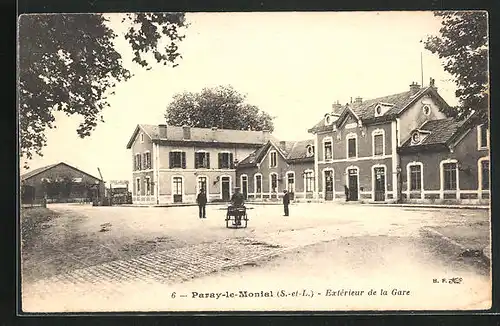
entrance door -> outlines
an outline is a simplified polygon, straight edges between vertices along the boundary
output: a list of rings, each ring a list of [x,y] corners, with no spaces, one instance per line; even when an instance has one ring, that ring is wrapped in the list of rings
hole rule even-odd
[[[375,201],[385,201],[385,168],[383,167],[376,167],[378,168],[374,168],[374,175],[375,179],[374,186],[375,197]]]
[[[247,176],[242,176],[242,192],[245,199],[247,199],[248,191],[248,180]]]
[[[324,170],[325,178],[325,200],[329,201],[333,200],[333,189],[334,184],[333,177],[333,171],[329,170],[325,171]]]
[[[349,196],[349,200],[352,201],[357,201],[358,199],[358,170],[356,169],[349,169],[348,172],[348,180]]]
[[[222,200],[225,201],[229,201],[230,199],[230,178],[228,177],[222,177],[221,180],[222,196]]]
[[[183,189],[182,178],[180,177],[174,177],[173,180],[173,199],[174,203],[181,203],[183,198],[182,199]]]

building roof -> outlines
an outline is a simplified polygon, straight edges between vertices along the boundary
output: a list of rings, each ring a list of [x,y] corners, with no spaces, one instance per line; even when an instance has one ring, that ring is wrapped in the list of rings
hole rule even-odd
[[[256,145],[263,144],[270,139],[274,139],[269,132],[259,131],[234,130],[226,129],[220,129],[204,128],[190,127],[190,139],[188,140],[184,139],[183,127],[167,125],[166,129],[167,131],[166,138],[160,137],[160,125],[138,124],[126,147],[130,149],[140,129],[153,141],[166,140],[164,141],[208,142],[227,143],[250,144],[254,144]]]
[[[49,170],[57,166],[61,165],[65,165],[72,169],[77,171],[97,180],[102,181],[101,179],[94,176],[75,167],[63,162],[53,164],[49,165],[32,170],[20,176],[21,180],[23,181],[33,177],[41,173]]]
[[[315,158],[312,156],[307,157],[307,145],[314,145],[314,140],[310,139],[309,140],[293,141],[281,141],[277,142],[273,141],[269,141],[264,145],[260,147],[253,152],[243,160],[239,162],[238,166],[253,166],[261,162],[264,157],[267,153],[270,148],[273,147],[280,151],[285,160],[289,161],[305,159],[309,159],[313,160]]]
[[[445,118],[447,119],[430,120],[424,123],[418,130],[427,134],[419,144],[411,144],[411,138],[404,142],[401,147],[404,152],[404,148],[420,148],[423,146],[443,145],[448,146],[456,139],[457,135],[461,134],[468,128],[462,128],[467,122],[467,120],[458,121],[453,118]]]
[[[397,117],[405,111],[412,104],[423,96],[427,94],[433,95],[443,106],[447,106],[447,105],[443,98],[437,93],[436,88],[432,86],[427,86],[414,93],[410,90],[405,92],[380,97],[373,99],[365,100],[360,103],[349,103],[338,109],[340,116],[334,123],[338,124],[342,122],[345,116],[350,112],[362,121],[379,121],[389,120]],[[332,130],[333,126],[327,126],[324,118],[308,131],[313,132]],[[379,104],[391,107],[381,116],[375,118],[375,107]]]

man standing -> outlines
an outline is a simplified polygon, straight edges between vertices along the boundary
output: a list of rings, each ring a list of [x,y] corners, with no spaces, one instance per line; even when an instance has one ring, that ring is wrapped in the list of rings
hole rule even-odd
[[[206,208],[207,198],[205,192],[206,191],[202,188],[200,191],[200,192],[197,197],[197,203],[199,207],[199,218],[206,218]]]
[[[231,206],[228,208],[234,211],[235,217],[235,225],[241,225],[241,217],[242,217],[239,209],[238,211],[238,208],[244,207],[244,197],[242,193],[240,193],[240,188],[236,187],[233,195],[231,199]]]
[[[283,196],[284,214],[284,216],[289,216],[289,205],[290,201],[289,194],[287,191],[288,190],[283,190],[284,195]]]
[[[345,196],[346,198],[346,202],[349,201],[349,187],[348,189],[347,185],[344,185]]]

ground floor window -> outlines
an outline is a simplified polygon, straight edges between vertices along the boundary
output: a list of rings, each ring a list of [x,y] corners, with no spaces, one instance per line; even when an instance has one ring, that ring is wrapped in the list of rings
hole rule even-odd
[[[490,172],[490,164],[489,160],[485,160],[481,162],[481,181],[482,189],[485,190],[489,190],[490,188],[490,180],[489,176]]]
[[[290,192],[294,192],[294,181],[295,177],[294,173],[288,173],[287,176],[287,191]]]
[[[140,178],[136,178],[136,195],[140,195],[141,187],[140,181],[141,182]]]
[[[182,195],[182,178],[180,177],[174,177],[173,180],[173,194],[176,195]]]
[[[422,187],[421,181],[422,173],[421,165],[410,165],[409,170],[409,175],[410,191],[419,191],[423,188]]]
[[[445,190],[456,190],[457,188],[457,164],[455,163],[444,163],[443,166],[443,179],[444,177],[443,183],[444,181],[443,188]]]
[[[198,191],[204,190],[206,193],[207,189],[207,177],[200,176],[199,178],[198,176]]]
[[[276,192],[277,188],[277,174],[274,173],[270,175],[271,188],[271,192]]]
[[[256,177],[255,175],[255,192],[258,193],[262,193],[262,177],[261,175],[257,175]]]
[[[306,192],[313,192],[314,190],[314,172],[312,171],[306,171],[305,173],[304,171],[305,181],[305,188]]]
[[[147,177],[145,179],[145,189],[146,195],[150,195],[151,193],[151,184],[150,179],[151,178]]]

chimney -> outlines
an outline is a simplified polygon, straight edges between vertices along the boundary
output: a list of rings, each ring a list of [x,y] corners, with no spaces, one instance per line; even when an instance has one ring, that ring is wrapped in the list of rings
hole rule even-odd
[[[338,100],[336,103],[332,104],[332,112],[334,116],[339,116],[341,112],[342,108],[342,106],[339,102]]]
[[[417,93],[420,89],[420,85],[418,83],[414,82],[413,81],[410,85],[410,91],[411,95],[413,95]]]
[[[217,127],[213,127],[211,128],[212,134],[212,141],[215,142],[217,141],[216,136],[216,134],[218,129]]]
[[[429,83],[429,87],[436,89],[438,88],[435,86],[435,79],[431,77]]]
[[[188,140],[192,137],[191,136],[190,127],[185,125],[185,126],[182,127],[183,131],[183,139]]]
[[[160,139],[166,139],[167,137],[167,125],[165,124],[160,124],[159,126],[158,124],[159,131],[159,135]]]
[[[271,134],[270,130],[262,130],[263,137],[265,142],[267,142],[270,138]]]
[[[280,141],[280,147],[284,149],[286,146],[286,141]]]
[[[362,103],[362,98],[358,96],[358,97],[355,98],[355,102],[354,103],[359,105],[360,104]]]

